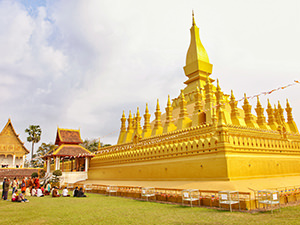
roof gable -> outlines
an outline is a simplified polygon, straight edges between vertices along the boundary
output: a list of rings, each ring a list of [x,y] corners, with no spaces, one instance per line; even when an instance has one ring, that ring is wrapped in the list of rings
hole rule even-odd
[[[57,130],[57,134],[56,138],[55,145],[68,144],[77,144],[82,143],[80,132],[80,130],[64,129],[58,128]]]
[[[10,118],[1,132],[0,135],[0,143],[2,138],[7,139],[9,138],[11,141],[11,138],[15,138],[17,141],[22,147],[23,151],[25,151],[25,154],[28,154],[29,152],[24,145],[24,142],[21,141],[19,137],[19,134],[16,133],[14,128],[12,124]]]

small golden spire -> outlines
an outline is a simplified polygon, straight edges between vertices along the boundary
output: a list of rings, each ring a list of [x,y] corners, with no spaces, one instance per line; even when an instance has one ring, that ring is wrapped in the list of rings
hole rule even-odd
[[[126,119],[124,109],[123,112],[121,120],[121,131],[126,131]]]
[[[157,102],[156,111],[159,111],[160,110],[159,99],[157,99]]]
[[[286,104],[287,108],[290,108],[290,105],[288,99],[286,99]]]
[[[171,95],[168,95],[168,99],[167,104],[168,107],[171,107],[170,96]]]
[[[219,84],[219,80],[217,78],[217,91],[220,91],[221,89]]]
[[[233,93],[233,90],[231,90],[231,98],[230,96],[231,102],[235,101],[235,97]]]
[[[100,138],[99,137],[98,148],[98,152],[100,150],[101,146]]]
[[[129,112],[129,116],[127,120],[128,122],[127,131],[132,130],[133,127],[132,124],[133,126],[132,122],[133,118],[132,119],[131,109]]]
[[[260,104],[259,96],[257,96],[257,105],[258,107],[262,107],[261,102]]]
[[[249,102],[246,96],[246,93],[244,93],[244,104],[249,104]]]
[[[146,105],[145,113],[149,113],[148,104],[147,102]]]

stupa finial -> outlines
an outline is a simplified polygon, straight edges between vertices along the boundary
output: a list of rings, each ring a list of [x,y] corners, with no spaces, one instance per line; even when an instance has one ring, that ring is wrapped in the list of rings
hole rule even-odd
[[[194,10],[192,10],[192,25],[195,26],[196,25],[194,15]]]

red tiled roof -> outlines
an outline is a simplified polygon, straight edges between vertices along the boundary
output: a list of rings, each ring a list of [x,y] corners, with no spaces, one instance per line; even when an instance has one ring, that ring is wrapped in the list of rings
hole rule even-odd
[[[44,156],[44,157],[51,156],[65,156],[82,157],[92,157],[95,155],[83,147],[79,145],[65,145],[63,144],[60,146],[51,153]]]
[[[80,130],[78,130],[62,129],[58,128],[57,133],[56,141],[55,144],[57,145],[65,143],[78,143],[76,144],[82,143],[81,137],[80,134]]]

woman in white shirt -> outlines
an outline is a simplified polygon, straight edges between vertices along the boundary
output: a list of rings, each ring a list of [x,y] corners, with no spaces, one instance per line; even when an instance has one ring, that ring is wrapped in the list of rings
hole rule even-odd
[[[35,187],[33,187],[31,192],[31,196],[36,196],[37,191],[36,191]]]
[[[37,197],[44,197],[44,193],[43,195],[41,188],[38,188],[36,194]]]
[[[68,195],[68,191],[67,187],[65,187],[62,192],[62,196],[65,197],[70,197],[69,193]]]

